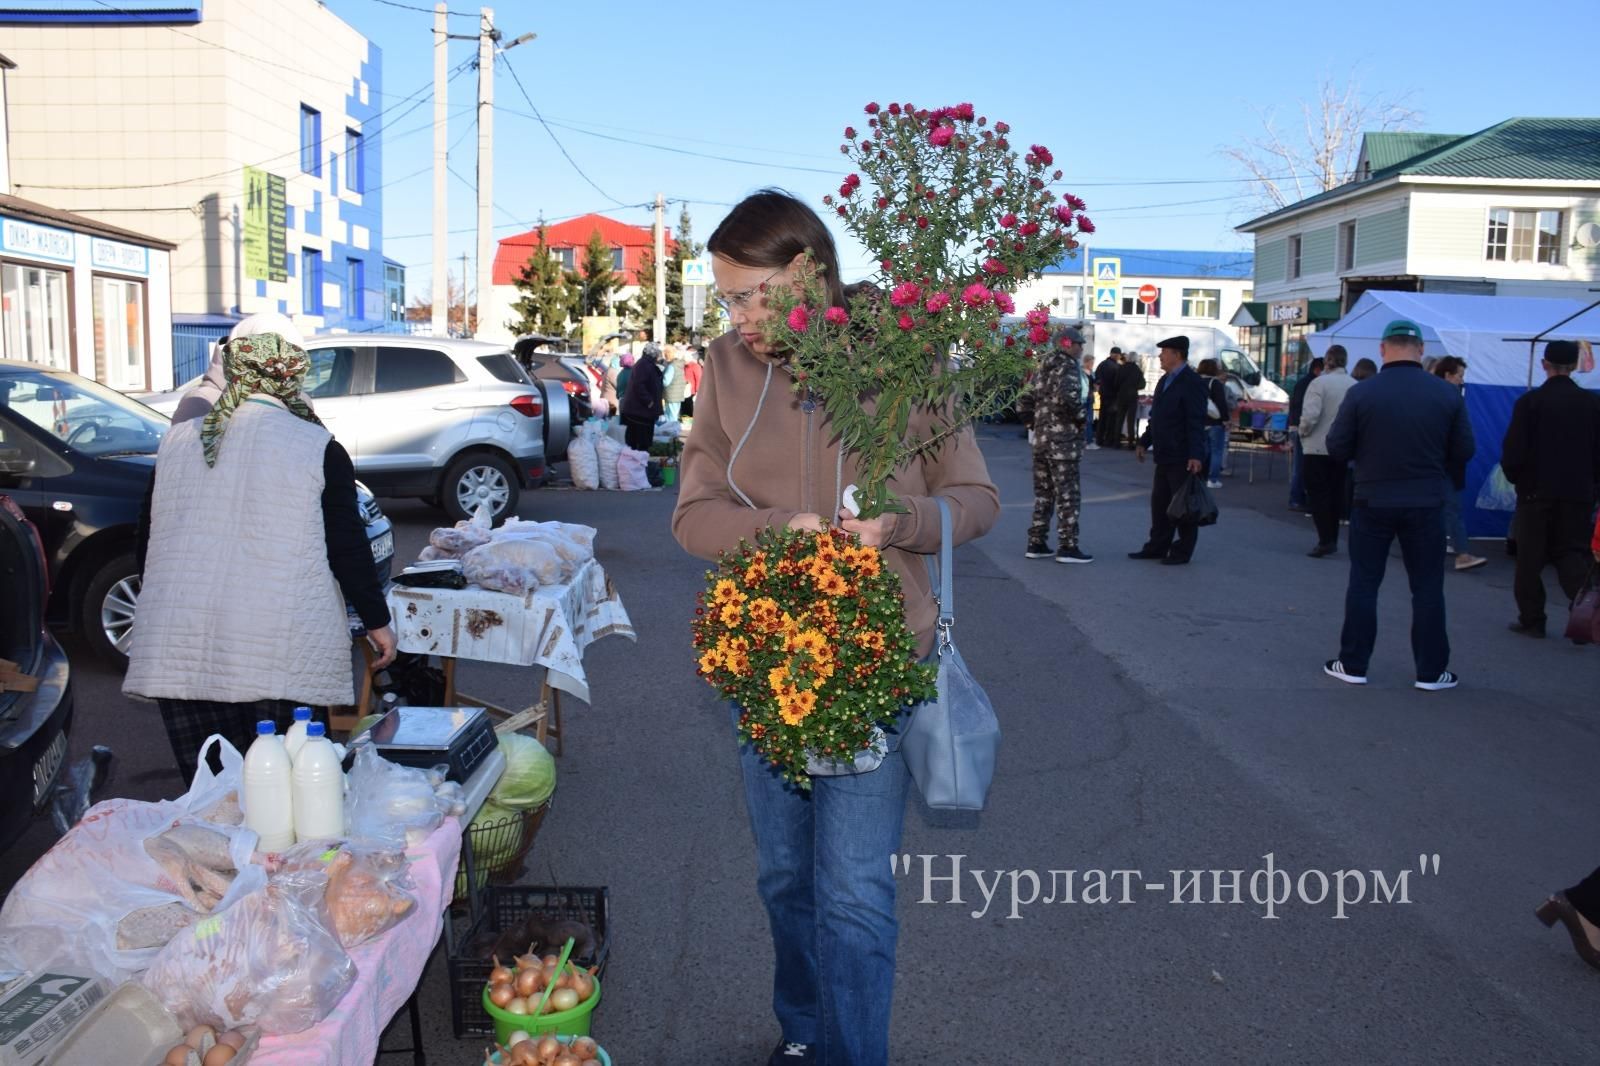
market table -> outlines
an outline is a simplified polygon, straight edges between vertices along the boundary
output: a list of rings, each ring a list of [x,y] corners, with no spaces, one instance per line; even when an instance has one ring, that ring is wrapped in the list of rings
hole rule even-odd
[[[591,697],[582,662],[584,648],[602,637],[619,634],[635,640],[635,631],[611,580],[596,560],[584,562],[568,581],[516,595],[472,586],[458,590],[393,586],[387,596],[400,651],[439,656],[445,665],[445,706],[468,702],[520,719],[519,726],[534,725],[539,740],[554,739],[558,755],[561,750],[559,694],[564,691],[588,703]],[[455,692],[455,668],[460,659],[524,666],[544,666],[545,674],[538,703],[517,713]]]
[[[300,1033],[264,1037],[251,1060],[252,1066],[333,1066],[375,1061],[383,1029],[413,995],[430,956],[443,931],[443,913],[451,902],[462,841],[462,824],[457,818],[448,818],[419,845],[406,851],[418,907],[401,922],[383,934],[348,951],[357,968],[357,979],[327,1019]]]

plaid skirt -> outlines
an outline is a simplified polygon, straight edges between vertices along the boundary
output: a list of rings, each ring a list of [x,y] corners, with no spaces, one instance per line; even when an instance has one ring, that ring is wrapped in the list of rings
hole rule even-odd
[[[159,699],[158,703],[177,764],[186,786],[194,779],[200,750],[210,735],[219,733],[243,754],[255,739],[257,721],[273,720],[280,735],[285,733],[293,721],[293,711],[297,704],[292,701],[272,700],[238,703],[210,701]],[[220,772],[221,766],[213,751],[211,765],[214,772]]]

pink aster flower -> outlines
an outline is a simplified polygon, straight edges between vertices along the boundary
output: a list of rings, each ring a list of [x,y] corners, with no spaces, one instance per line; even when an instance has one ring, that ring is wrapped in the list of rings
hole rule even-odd
[[[851,173],[844,179],[845,183],[853,188],[861,186],[861,179],[857,174]]]
[[[847,198],[851,196],[854,190],[853,186],[846,182],[841,184],[839,188],[839,195],[842,197]]]
[[[1067,194],[1065,198],[1067,203],[1073,211],[1081,212],[1086,206],[1086,202],[1080,198],[1071,194]]]
[[[1064,225],[1071,225],[1073,218],[1073,208],[1065,203],[1057,206],[1054,210],[1054,215],[1056,219]]]
[[[992,294],[988,288],[981,283],[973,283],[963,290],[961,296],[963,303],[970,307],[980,307],[986,304],[992,298]]]
[[[954,136],[954,128],[946,125],[937,125],[929,132],[928,139],[929,143],[936,147],[943,147],[948,145]]]
[[[1036,234],[1040,229],[1039,223],[1033,221],[1029,221],[1022,224],[1019,228],[1019,233],[1024,236]]]
[[[1003,121],[997,121],[994,126],[994,129],[997,134],[1002,135],[1008,133],[1010,129],[1009,124]]]
[[[810,310],[802,304],[792,308],[787,317],[787,324],[793,331],[802,333],[807,331],[810,323]]]
[[[1091,234],[1095,232],[1095,226],[1088,217],[1080,215],[1077,221],[1079,232],[1086,234]]]
[[[1049,331],[1047,327],[1039,325],[1035,325],[1030,328],[1028,336],[1031,344],[1043,344],[1047,342],[1049,338]]]
[[[843,307],[833,306],[826,309],[823,316],[826,322],[833,325],[843,325],[847,323],[849,318],[848,313]]]
[[[1008,268],[996,258],[991,257],[985,260],[982,266],[982,270],[986,273],[1000,275],[1008,274]]]
[[[1034,327],[1041,327],[1048,325],[1049,315],[1047,308],[1037,307],[1027,312],[1025,319],[1029,326]]]
[[[928,229],[930,224],[926,216],[917,216],[915,224],[920,229]]]
[[[908,331],[914,328],[915,323],[913,317],[908,313],[902,313],[898,318],[897,323],[900,329],[904,331]]]
[[[901,112],[901,105],[896,102],[892,102],[888,107],[888,112],[892,115],[898,116]]]
[[[880,109],[878,104],[876,102],[872,102],[865,105],[864,112],[870,115],[874,115],[878,113]]]
[[[893,261],[887,258],[881,261],[880,266],[885,272],[893,270]]]
[[[1010,228],[1017,224],[1017,216],[1011,212],[1007,212],[1001,216],[999,221],[1003,228]]]
[[[1038,160],[1042,166],[1049,166],[1053,164],[1053,155],[1047,148],[1041,145],[1031,145],[1031,152]]]
[[[1015,305],[1011,295],[1002,291],[993,293],[993,299],[997,309],[1006,314],[1014,313]]]
[[[945,292],[938,292],[929,296],[925,303],[926,310],[930,313],[936,314],[941,311],[951,303],[951,296]]]
[[[854,140],[856,136],[856,129],[852,126],[847,126],[844,131],[844,137],[849,140]]]
[[[921,299],[921,289],[915,282],[907,281],[896,286],[891,292],[890,301],[893,306],[900,307],[907,307],[915,305]]]
[[[956,119],[969,121],[973,119],[975,115],[975,111],[972,104],[963,102],[950,109],[952,114]]]

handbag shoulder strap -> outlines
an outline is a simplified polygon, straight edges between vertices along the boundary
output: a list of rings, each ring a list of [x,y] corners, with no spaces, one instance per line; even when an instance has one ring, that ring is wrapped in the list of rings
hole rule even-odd
[[[953,544],[951,515],[947,501],[941,495],[934,497],[940,511],[941,536],[937,562],[931,554],[924,557],[930,578],[930,584],[934,587],[938,611],[937,624],[939,638],[936,647],[937,651],[954,644],[951,633],[954,623],[954,603],[952,577],[953,568],[952,553]]]

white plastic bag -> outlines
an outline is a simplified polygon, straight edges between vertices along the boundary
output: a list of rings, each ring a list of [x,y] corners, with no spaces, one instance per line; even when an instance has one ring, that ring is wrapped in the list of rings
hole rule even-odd
[[[564,578],[562,558],[547,539],[542,537],[535,539],[516,539],[492,542],[468,553],[463,560],[463,573],[467,581],[482,588],[519,595],[542,586],[560,584]]]
[[[353,947],[387,931],[409,915],[417,905],[404,851],[345,844],[329,848],[326,842],[311,842],[297,845],[284,854],[272,876],[276,879],[305,870],[324,872],[328,879],[323,898],[328,908],[331,927],[345,948]]]
[[[581,490],[594,490],[600,488],[599,471],[599,461],[595,444],[596,433],[592,431],[591,424],[587,423],[579,426],[576,437],[569,442],[567,458],[574,487]]]
[[[617,463],[620,454],[625,450],[625,446],[609,435],[600,435],[595,442],[598,464],[600,487],[610,490],[617,490],[619,486]]]
[[[399,765],[384,759],[370,743],[359,747],[347,781],[347,823],[352,842],[399,849],[418,844],[442,822],[443,816],[433,787],[424,771]]]
[[[354,982],[357,969],[336,936],[324,897],[329,880],[326,871],[303,869],[279,877],[241,899],[232,908],[176,936],[159,954],[142,981],[186,1029],[201,1023],[228,1030],[252,1024],[268,1034],[301,1032],[328,1016]]]
[[[646,490],[650,488],[647,471],[648,464],[650,457],[648,452],[625,448],[618,456],[617,465],[619,486],[622,491],[635,491]]]

